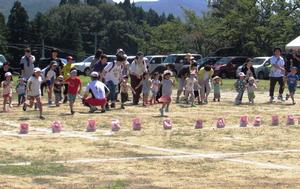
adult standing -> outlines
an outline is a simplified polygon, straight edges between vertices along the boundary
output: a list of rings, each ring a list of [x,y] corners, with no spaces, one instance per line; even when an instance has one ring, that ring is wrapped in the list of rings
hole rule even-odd
[[[35,60],[35,55],[34,57],[31,53],[31,49],[29,48],[25,48],[24,51],[25,55],[21,58],[20,62],[21,68],[21,77],[25,79],[26,79],[26,82],[33,74],[33,72]]]
[[[180,97],[184,89],[186,81],[186,78],[189,76],[190,72],[190,67],[183,67],[179,72],[177,76],[178,78],[178,87],[177,94],[176,103],[179,103],[180,99]]]
[[[99,61],[95,64],[93,68],[93,72],[97,72],[99,75],[99,80],[103,82],[105,82],[104,79],[104,73],[103,71],[104,69],[107,65],[108,58],[106,54],[102,54],[100,57],[100,61]]]
[[[133,94],[133,103],[134,105],[138,105],[140,97],[140,95],[142,91],[142,86],[138,87],[140,88],[135,88],[139,85],[143,78],[143,75],[146,71],[147,73],[147,65],[144,59],[144,55],[142,52],[138,52],[135,58],[130,67],[130,71],[131,85],[132,88],[136,89],[135,92],[137,93]]]
[[[198,75],[198,80],[200,87],[200,95],[201,99],[200,103],[202,104],[203,102],[206,103],[208,102],[208,97],[211,90],[211,85],[210,81],[214,73],[214,72],[210,65],[205,65],[204,67],[199,70]]]
[[[269,76],[270,78],[270,91],[269,89],[270,100],[271,104],[274,100],[274,92],[277,81],[280,85],[279,90],[278,100],[284,101],[282,94],[283,96],[284,89],[284,85],[285,67],[284,69],[285,64],[284,60],[281,56],[282,50],[279,48],[275,48],[273,52],[274,52],[274,54],[271,58],[270,62],[271,64],[271,68]]]
[[[65,82],[70,76],[70,74],[71,70],[75,69],[73,63],[72,65],[73,61],[73,57],[71,56],[67,56],[67,64],[65,65],[64,66],[62,70],[62,74],[64,78]],[[68,99],[68,85],[66,82],[64,85],[64,92],[63,90],[64,98],[63,103],[67,103]]]
[[[62,75],[62,70],[64,65],[58,55],[59,55],[58,52],[59,54],[59,50],[55,48],[53,48],[51,52],[51,57],[49,61],[49,64],[47,65],[50,65],[52,61],[56,61],[57,62],[57,66],[55,72],[57,76]]]
[[[90,67],[91,73],[94,69],[94,67],[96,63],[100,61],[101,56],[103,53],[102,49],[97,49],[95,53],[94,57],[90,65]]]
[[[4,64],[3,62],[3,65],[0,69],[0,83],[5,80],[6,80],[5,73],[9,72],[12,73],[14,72],[12,70],[9,66],[9,62],[5,62]]]
[[[247,58],[247,59],[242,68],[241,71],[242,72],[246,75],[246,80],[247,82],[249,78],[252,77],[256,78],[255,73],[254,66],[253,68],[253,63],[251,58]]]

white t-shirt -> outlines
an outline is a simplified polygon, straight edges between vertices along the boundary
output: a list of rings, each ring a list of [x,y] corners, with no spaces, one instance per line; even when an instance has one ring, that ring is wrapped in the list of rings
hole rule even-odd
[[[158,80],[153,79],[152,82],[152,86],[151,87],[153,91],[158,92],[160,83],[160,81]]]
[[[54,81],[56,78],[56,74],[51,68],[47,73],[46,78],[49,80]]]
[[[29,87],[30,85],[30,88],[28,88],[28,96],[34,96],[32,97],[39,96],[41,95],[41,88],[42,78],[40,77],[37,78],[33,76],[31,76],[28,81],[28,82],[27,86]],[[30,84],[31,82],[31,86]],[[32,90],[29,90],[30,89]]]
[[[97,99],[104,99],[106,98],[106,94],[105,90],[109,91],[109,90],[105,84],[100,81],[96,80],[92,81],[87,85],[87,86],[85,90],[85,93],[87,93],[91,91],[92,92],[92,96]]]
[[[143,59],[143,63],[138,63],[138,61],[136,60],[134,60],[131,65],[130,68],[130,72],[132,73],[140,76],[144,74],[143,73],[147,72],[147,65]]]
[[[281,57],[272,56],[270,62],[272,66],[270,72],[269,76],[272,77],[283,77],[285,73],[280,69],[274,67],[273,65],[277,65],[284,68],[285,63],[283,58]]]
[[[194,88],[197,83],[198,82],[196,78],[187,78],[186,83],[185,90],[188,91],[194,91]]]
[[[117,64],[117,62],[113,63],[114,62],[109,62],[105,68],[104,69],[105,73],[106,72],[105,76],[105,80],[106,82],[111,81],[116,85],[118,85],[120,80],[122,76],[122,66]],[[113,65],[113,69],[112,67]]]

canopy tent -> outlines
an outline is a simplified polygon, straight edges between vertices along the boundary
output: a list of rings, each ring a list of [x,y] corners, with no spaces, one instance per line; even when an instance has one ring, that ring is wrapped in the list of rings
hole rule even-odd
[[[297,38],[293,40],[289,43],[286,45],[286,50],[300,50],[300,36],[297,37]]]

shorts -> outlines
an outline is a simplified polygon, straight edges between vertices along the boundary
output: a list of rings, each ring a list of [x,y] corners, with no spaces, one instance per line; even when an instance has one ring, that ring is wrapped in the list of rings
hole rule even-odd
[[[124,103],[128,101],[128,93],[122,93],[121,91],[121,103]]]
[[[199,91],[197,90],[195,90],[194,93],[195,98],[199,97]]]
[[[296,89],[297,88],[293,86],[289,86],[288,89],[290,93],[295,93]]]
[[[170,103],[171,101],[171,97],[169,96],[163,96],[159,98],[159,102],[166,103]]]
[[[158,93],[159,92],[155,90],[151,90],[152,94],[152,96],[156,97]]]
[[[76,98],[76,95],[69,93],[68,94],[68,98],[69,102],[75,102]]]
[[[185,86],[185,82],[186,83],[185,79],[179,78],[178,90],[184,91],[183,90]]]
[[[86,99],[85,98],[84,103],[89,105],[92,106],[100,106],[102,107],[106,105],[107,104],[107,100],[105,99],[96,99],[91,97]]]
[[[49,86],[53,85],[53,82],[51,80],[47,80],[46,83],[47,86]]]
[[[12,96],[13,95],[9,93],[7,94],[3,94],[3,98],[11,98]]]

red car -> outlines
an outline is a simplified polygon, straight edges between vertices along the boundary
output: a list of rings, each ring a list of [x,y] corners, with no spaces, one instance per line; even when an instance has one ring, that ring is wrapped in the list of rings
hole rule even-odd
[[[235,78],[236,74],[236,70],[237,70],[239,66],[243,65],[248,57],[242,56],[233,56],[231,57],[224,57],[216,62],[213,67],[215,76],[217,75],[223,78]]]

